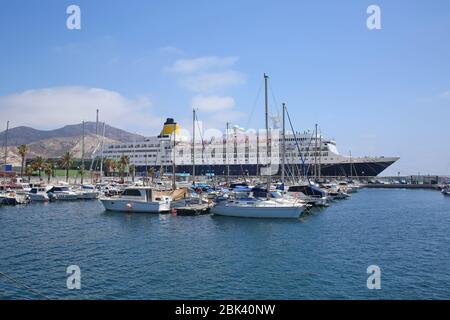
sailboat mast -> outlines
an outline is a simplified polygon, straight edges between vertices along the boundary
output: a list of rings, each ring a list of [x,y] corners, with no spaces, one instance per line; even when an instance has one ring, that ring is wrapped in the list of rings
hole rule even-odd
[[[83,120],[82,125],[82,142],[81,159],[81,184],[85,183],[84,182],[84,169],[85,163],[84,165],[85,149],[85,123]]]
[[[105,122],[103,122],[102,134],[101,151],[100,169],[100,182],[102,182],[103,174],[103,167],[104,149],[105,131],[106,130],[105,126],[106,128]]]
[[[228,144],[229,126],[229,122],[227,122],[226,125],[226,129],[225,142],[226,146],[225,157],[227,168],[227,182],[229,181],[230,169],[228,155]]]
[[[193,117],[192,136],[192,184],[195,184],[195,130],[196,112],[194,108],[193,110]]]
[[[321,179],[321,173],[322,151],[322,135],[320,131],[319,134],[319,160],[318,177],[320,181]]]
[[[176,158],[176,124],[174,124],[173,137],[174,141],[173,142],[173,152],[172,171],[172,187],[174,191],[176,188],[176,162],[175,164]]]
[[[351,151],[349,151],[350,161],[350,178],[353,179],[353,174],[352,170],[353,172],[352,168],[353,164],[352,163],[352,156]]]
[[[319,125],[315,124],[315,144],[314,161],[314,179],[316,182],[318,177],[317,174],[317,155],[318,143],[317,145],[318,140],[317,129],[318,126]]]
[[[270,173],[271,175],[270,168],[270,160],[269,162],[270,153],[269,146],[270,148],[269,133],[269,122],[268,115],[269,113],[268,108],[269,110],[268,101],[268,77],[265,73],[264,75],[265,91],[265,119],[266,139],[266,148],[267,168],[267,197],[269,197],[271,178]]]
[[[284,186],[285,180],[285,167],[286,159],[285,157],[286,147],[285,134],[286,136],[285,125],[285,110],[286,106],[284,102],[282,105],[282,163],[281,178],[281,182]]]
[[[5,179],[6,177],[6,172],[7,160],[8,148],[7,150],[8,142],[9,125],[9,121],[8,119],[5,134],[4,151],[4,168],[3,168]]]

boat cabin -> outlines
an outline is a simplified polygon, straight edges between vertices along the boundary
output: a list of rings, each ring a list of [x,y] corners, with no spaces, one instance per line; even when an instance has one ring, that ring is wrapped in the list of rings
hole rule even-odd
[[[168,195],[161,191],[154,190],[151,188],[127,188],[121,193],[120,197],[125,199],[128,198],[131,200],[138,200],[150,202],[156,202],[160,201],[169,200],[170,199]]]

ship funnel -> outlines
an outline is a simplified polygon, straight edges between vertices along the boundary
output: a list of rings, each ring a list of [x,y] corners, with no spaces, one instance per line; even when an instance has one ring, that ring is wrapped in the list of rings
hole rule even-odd
[[[175,132],[177,134],[179,134],[180,130],[180,126],[175,122],[173,118],[167,118],[167,119],[164,124],[163,128],[160,134],[162,136],[167,135],[171,135]]]

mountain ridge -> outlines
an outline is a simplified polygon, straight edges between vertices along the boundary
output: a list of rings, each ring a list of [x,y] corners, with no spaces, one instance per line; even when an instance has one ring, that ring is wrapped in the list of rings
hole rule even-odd
[[[49,130],[41,130],[26,126],[20,126],[9,129],[8,136],[8,146],[17,146],[23,144],[28,144],[42,140],[57,138],[64,138],[77,137],[83,135],[83,126],[81,122],[80,124],[71,124],[60,128]],[[105,131],[105,138],[122,142],[130,142],[144,138],[140,135],[131,133],[121,129],[106,124]],[[96,134],[96,122],[85,122],[85,134]],[[1,145],[4,145],[5,131],[0,133],[0,139]],[[102,123],[99,123],[98,134],[101,135],[103,126]]]

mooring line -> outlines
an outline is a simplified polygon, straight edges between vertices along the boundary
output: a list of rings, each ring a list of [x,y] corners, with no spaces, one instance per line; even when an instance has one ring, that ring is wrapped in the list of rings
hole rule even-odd
[[[45,295],[41,293],[37,290],[27,285],[4,273],[0,271],[0,276],[2,276],[18,285],[23,288],[24,288],[33,293],[47,300],[50,300],[50,298]]]

